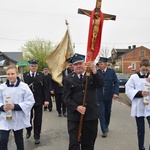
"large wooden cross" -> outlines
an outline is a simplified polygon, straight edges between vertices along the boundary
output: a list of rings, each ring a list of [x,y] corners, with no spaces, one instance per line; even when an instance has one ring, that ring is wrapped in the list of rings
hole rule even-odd
[[[94,53],[94,51],[95,49],[97,52],[99,48],[100,50],[101,36],[102,28],[103,20],[116,20],[116,16],[114,15],[103,13],[101,11],[101,6],[102,0],[96,0],[96,5],[94,10],[92,11],[79,8],[78,11],[79,14],[87,15],[88,16],[91,18],[92,14],[93,16],[91,23],[92,24],[91,26],[91,30],[92,30],[91,32],[89,28],[89,35],[91,35],[91,37],[90,41],[88,37],[88,50],[89,48],[92,52],[88,51],[89,55],[92,55],[92,58],[94,54],[90,54],[90,53]],[[99,39],[99,43],[97,42]],[[90,48],[89,46],[90,44]]]
[[[103,14],[101,11],[101,4],[102,0],[96,0],[96,6],[94,10],[92,11],[87,10],[83,9],[78,9],[78,13],[86,15],[90,17],[90,23],[89,30],[88,43],[87,52],[86,61],[94,61],[98,53],[100,48],[101,38],[101,34],[102,30],[103,20],[115,20],[116,18],[116,16],[115,15],[107,14]],[[86,81],[84,93],[83,104],[81,104],[85,107],[86,96],[87,92],[88,82],[91,71],[89,67],[86,70]],[[79,126],[78,135],[78,141],[80,141],[81,133],[82,129],[83,115],[81,114]]]

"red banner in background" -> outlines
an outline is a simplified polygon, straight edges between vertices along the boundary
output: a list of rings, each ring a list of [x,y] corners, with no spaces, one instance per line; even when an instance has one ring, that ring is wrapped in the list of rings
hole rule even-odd
[[[96,58],[99,52],[101,44],[101,40],[102,30],[104,18],[103,14],[100,10],[100,20],[99,31],[95,42],[94,49],[94,50],[91,49],[92,43],[93,29],[94,19],[94,15],[95,11],[94,9],[91,13],[90,19],[89,30],[88,38],[87,51],[86,58],[86,62],[90,61],[94,61]]]

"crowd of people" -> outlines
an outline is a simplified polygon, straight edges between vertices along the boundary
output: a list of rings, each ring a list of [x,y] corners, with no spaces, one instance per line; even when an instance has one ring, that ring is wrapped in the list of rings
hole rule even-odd
[[[38,60],[29,60],[29,71],[23,73],[23,77],[22,82],[18,76],[18,71],[16,67],[12,65],[8,66],[6,71],[7,79],[6,83],[0,84],[0,150],[7,150],[9,136],[9,132],[12,130],[14,134],[15,142],[18,150],[24,150],[23,131],[24,127],[26,130],[26,139],[29,139],[33,133],[35,145],[40,143],[43,111],[52,111],[54,106],[52,100],[55,96],[56,110],[58,114],[58,118],[62,116],[67,117],[67,126],[69,137],[69,143],[68,150],[94,150],[94,146],[98,131],[98,124],[99,122],[102,134],[102,138],[106,138],[108,136],[112,107],[112,100],[119,97],[119,83],[114,69],[107,67],[107,63],[108,59],[104,57],[100,57],[98,62],[95,66],[93,61],[85,62],[85,56],[80,54],[75,53],[73,56],[67,59],[68,67],[62,71],[62,86],[53,80],[49,70],[48,66],[43,66],[43,72],[38,72]],[[150,86],[146,89],[145,84],[150,82],[149,71],[150,64],[148,60],[145,59],[141,61],[139,72],[131,76],[126,85],[126,93],[132,102],[132,106],[131,115],[135,117],[137,126],[138,142],[139,150],[145,150],[144,145],[144,134],[145,132],[144,121],[145,116],[150,127],[150,114],[149,104],[143,105],[143,100],[145,97],[149,99],[148,94],[148,90],[150,90]],[[7,102],[8,96],[11,101]],[[85,98],[85,104],[83,102]]]

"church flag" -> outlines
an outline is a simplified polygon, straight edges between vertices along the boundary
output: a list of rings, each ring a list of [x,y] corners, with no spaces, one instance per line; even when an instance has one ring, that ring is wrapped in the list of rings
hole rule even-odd
[[[72,56],[74,52],[73,53],[73,49],[69,33],[68,29],[67,29],[65,34],[63,38],[54,51],[50,54],[46,60],[46,62],[50,70],[52,77],[52,79],[61,85],[62,85],[62,70],[66,68],[66,60]]]

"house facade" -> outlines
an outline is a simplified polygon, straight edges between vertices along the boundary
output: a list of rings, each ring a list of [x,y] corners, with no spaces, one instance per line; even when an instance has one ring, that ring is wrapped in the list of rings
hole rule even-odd
[[[109,59],[109,63],[111,63],[113,68],[117,71],[116,72],[131,74],[135,73],[135,72],[139,71],[140,65],[141,60],[146,59],[150,60],[150,49],[147,48],[143,46],[137,47],[136,46],[136,45],[131,46],[133,47],[129,46],[128,49],[112,49],[111,54],[111,58]]]
[[[0,52],[0,75],[5,75],[6,74],[6,70],[7,66],[12,65],[17,65],[18,62],[23,61],[23,57],[22,52]],[[21,74],[22,72],[22,67],[19,67],[18,69]]]

